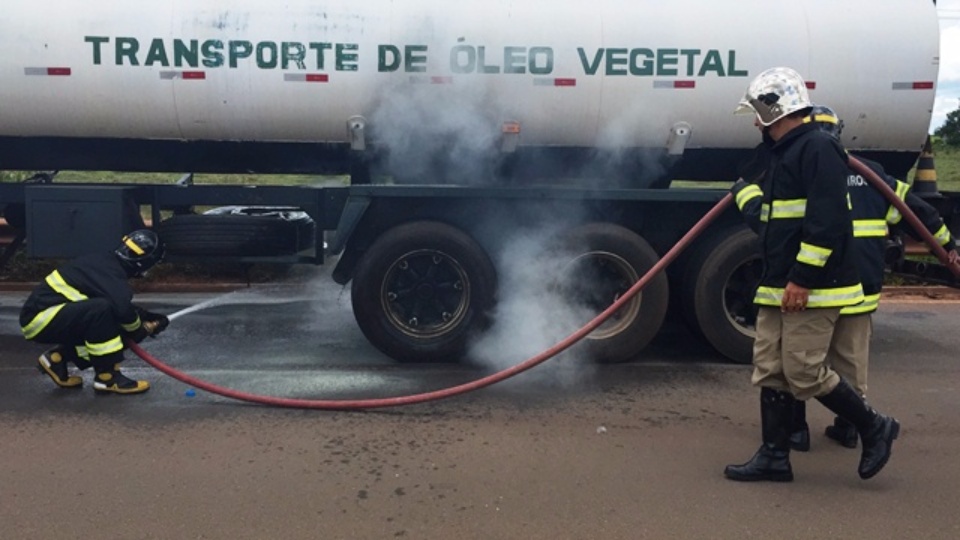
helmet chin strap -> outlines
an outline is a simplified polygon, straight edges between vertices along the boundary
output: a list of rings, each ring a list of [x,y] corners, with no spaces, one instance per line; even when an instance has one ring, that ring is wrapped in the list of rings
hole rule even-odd
[[[770,134],[770,127],[768,126],[763,127],[761,132],[762,134],[762,139],[765,144],[772,146],[776,142]]]
[[[142,273],[140,269],[136,265],[131,262],[124,259],[118,255],[117,257],[120,261],[122,266],[127,274],[128,278],[134,278],[141,277]]]

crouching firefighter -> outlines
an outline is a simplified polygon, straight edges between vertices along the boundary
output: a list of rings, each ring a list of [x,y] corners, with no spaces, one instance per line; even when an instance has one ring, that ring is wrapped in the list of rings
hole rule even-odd
[[[56,345],[39,356],[38,368],[60,388],[81,388],[83,381],[82,377],[68,373],[68,363],[82,370],[93,367],[95,373],[93,386],[96,393],[135,394],[147,391],[150,387],[149,382],[130,379],[121,373],[119,367],[124,358],[124,338],[139,342],[148,336],[156,336],[169,325],[167,316],[149,312],[132,304],[133,292],[128,280],[142,276],[163,258],[164,247],[153,230],[136,230],[123,237],[120,246],[115,250],[81,256],[50,273],[28,298],[21,310],[20,319],[23,335],[27,340]]]

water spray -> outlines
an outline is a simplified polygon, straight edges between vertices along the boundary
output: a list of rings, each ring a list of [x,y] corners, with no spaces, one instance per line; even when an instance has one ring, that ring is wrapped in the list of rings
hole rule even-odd
[[[291,301],[289,298],[280,298],[273,296],[260,300],[247,297],[240,299],[240,295],[253,291],[250,289],[238,290],[229,292],[182,309],[167,316],[170,322],[184,315],[212,307],[234,303],[257,304],[276,304]]]
[[[174,320],[184,315],[191,313],[217,305],[223,305],[228,297],[236,293],[236,290],[217,297],[201,302],[180,310],[167,316],[168,320],[172,322]]]

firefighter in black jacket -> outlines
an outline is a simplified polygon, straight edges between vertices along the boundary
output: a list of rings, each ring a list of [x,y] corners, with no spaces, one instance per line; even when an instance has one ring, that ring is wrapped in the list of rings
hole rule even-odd
[[[920,236],[910,227],[904,227],[901,213],[882,193],[854,171],[850,169],[847,174],[847,186],[851,197],[853,225],[858,267],[865,297],[863,303],[842,308],[827,359],[828,363],[862,395],[866,395],[870,338],[872,334],[872,313],[878,309],[884,279],[886,244],[889,227],[906,233],[919,240]],[[958,258],[953,238],[937,211],[918,196],[910,192],[910,185],[887,175],[880,164],[862,158],[858,158],[879,176],[910,209],[944,248],[954,261]],[[839,141],[843,124],[833,110],[827,107],[817,106],[804,121],[815,125]],[[855,427],[842,418],[836,417],[833,424],[825,429],[826,436],[849,448],[856,448],[858,439]],[[795,450],[809,450],[809,434],[804,403],[797,401],[791,447]]]
[[[81,388],[82,377],[68,374],[68,362],[82,370],[92,366],[95,372],[94,389],[97,393],[134,394],[148,391],[149,382],[129,379],[120,372],[119,366],[123,359],[124,337],[139,342],[149,335],[156,336],[168,326],[169,320],[163,315],[151,313],[132,304],[133,292],[128,282],[129,278],[140,277],[163,258],[164,248],[156,234],[150,230],[137,230],[123,237],[121,245],[114,251],[81,256],[49,274],[27,299],[20,312],[20,322],[25,339],[57,346],[40,355],[38,368],[62,388]]]
[[[899,435],[899,422],[870,408],[860,395],[826,363],[826,355],[841,308],[863,302],[863,293],[856,267],[852,225],[845,182],[847,174],[846,154],[840,144],[816,126],[802,123],[812,107],[803,79],[791,68],[773,68],[758,75],[750,84],[738,111],[755,115],[755,124],[772,142],[770,165],[759,186],[738,184],[733,189],[740,207],[759,204],[759,231],[764,270],[754,301],[759,305],[754,351],[752,384],[760,387],[762,444],[748,463],[726,466],[725,477],[741,481],[791,481],[793,477],[789,456],[795,400],[817,399],[829,409],[854,424],[863,440],[863,450],[857,472],[864,479],[873,477],[888,463],[894,439]]]

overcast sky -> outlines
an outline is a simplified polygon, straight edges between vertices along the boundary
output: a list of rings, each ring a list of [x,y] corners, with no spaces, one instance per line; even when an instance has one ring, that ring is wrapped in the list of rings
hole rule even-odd
[[[937,0],[937,8],[941,32],[940,66],[935,105],[930,130],[931,132],[944,123],[947,114],[960,108],[960,0]]]

